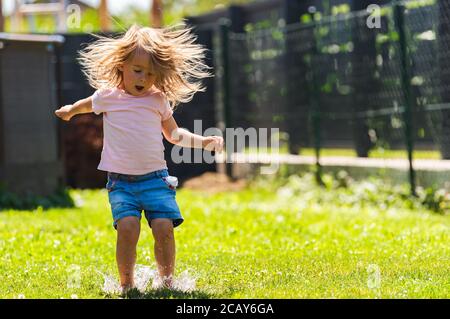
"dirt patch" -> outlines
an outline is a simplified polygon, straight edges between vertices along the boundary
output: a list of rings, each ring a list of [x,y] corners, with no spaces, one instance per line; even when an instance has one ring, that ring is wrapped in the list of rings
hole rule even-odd
[[[234,181],[226,175],[212,172],[206,172],[206,173],[188,180],[183,183],[183,188],[211,193],[226,192],[233,191],[237,191],[241,190],[247,186],[246,180],[242,179]]]

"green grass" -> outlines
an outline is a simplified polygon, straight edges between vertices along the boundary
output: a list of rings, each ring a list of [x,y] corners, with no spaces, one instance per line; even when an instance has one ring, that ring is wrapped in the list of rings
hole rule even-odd
[[[406,159],[408,158],[407,152],[404,150],[389,150],[380,148],[369,151],[369,158],[391,158],[395,159],[399,158]],[[357,157],[356,151],[352,149],[340,148],[324,148],[320,150],[320,157],[330,157],[334,156],[345,157]],[[429,150],[415,150],[413,153],[413,159],[441,159],[441,155],[439,151]],[[245,154],[260,153],[271,153],[275,152],[269,148],[246,148],[244,151]],[[303,156],[315,156],[315,152],[314,148],[301,148],[299,154]],[[279,148],[278,153],[283,154],[289,154],[288,148],[285,144]]]
[[[369,158],[400,158],[407,159],[407,152],[403,150],[393,150],[376,149],[369,151]],[[332,156],[357,157],[356,151],[351,149],[332,149],[322,149],[319,155],[325,157]],[[413,152],[413,159],[441,159],[440,151],[422,151],[417,150]],[[315,156],[315,150],[311,148],[305,148],[300,150],[300,155],[309,156]]]
[[[212,194],[180,189],[176,195],[186,222],[176,230],[177,250],[177,275],[186,270],[196,278],[197,289],[192,293],[185,293],[149,290],[143,297],[150,298],[430,298],[450,298],[450,275],[449,216],[437,214],[399,199],[386,198],[374,199],[370,184],[362,184],[354,189],[325,190],[313,185],[311,175],[301,179],[291,178],[286,184],[261,180],[244,191]],[[71,190],[79,208],[26,211],[5,211],[0,214],[0,298],[70,298],[73,294],[80,298],[108,298],[102,291],[103,277],[99,272],[117,277],[115,258],[116,233],[112,227],[106,191],[96,190]],[[138,264],[154,265],[152,235],[143,218],[141,236],[138,247]],[[79,269],[80,287],[69,286],[74,267]]]

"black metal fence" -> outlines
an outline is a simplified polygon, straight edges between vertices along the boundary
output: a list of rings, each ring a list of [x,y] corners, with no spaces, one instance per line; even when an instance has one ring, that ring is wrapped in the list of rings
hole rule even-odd
[[[337,148],[358,157],[399,157],[410,161],[409,176],[413,190],[415,181],[412,158],[450,159],[450,60],[448,47],[450,43],[450,9],[448,1],[438,0],[383,1],[363,0],[269,0],[241,6],[235,6],[203,16],[189,18],[188,22],[196,27],[198,42],[209,48],[208,64],[214,67],[215,78],[206,79],[207,92],[196,95],[192,102],[177,109],[175,115],[179,125],[193,131],[194,119],[202,119],[204,127],[279,128],[286,140],[287,151],[296,154],[320,156],[327,153],[333,155]],[[81,115],[72,123],[62,123],[63,141],[61,147],[45,154],[58,153],[65,158],[65,181],[72,187],[104,187],[104,175],[96,170],[102,146],[101,118],[94,115]],[[60,72],[49,82],[39,82],[54,92],[61,82],[57,96],[60,101],[53,106],[71,103],[92,93],[75,60],[78,51],[84,43],[91,41],[90,35],[65,35],[65,43],[53,53],[53,59],[60,59]],[[0,143],[2,174],[6,174],[6,155],[11,155],[5,136],[13,131],[6,128],[8,116],[5,112],[7,92],[17,92],[17,86],[12,90],[6,90],[12,83],[2,76],[1,133]],[[182,180],[216,168],[214,164],[199,163],[187,164],[173,164],[170,155],[173,146],[166,142],[166,158],[170,170]],[[32,71],[55,64],[45,64],[43,59],[26,68]],[[36,77],[28,77],[23,80],[27,87],[37,88]],[[13,98],[24,99],[29,109],[32,102],[25,99],[33,95],[18,92]],[[371,16],[365,8],[374,3],[381,6]],[[11,69],[4,56],[2,57],[2,72]],[[368,21],[377,22],[374,27],[369,26]],[[29,49],[23,47],[20,55]],[[41,55],[36,55],[30,62],[34,61]],[[45,106],[53,103],[47,99]]]
[[[320,153],[339,154],[338,149],[358,157],[402,158],[409,161],[408,175],[413,191],[416,187],[412,158],[435,159],[450,159],[450,86],[450,61],[447,49],[450,43],[450,9],[448,1],[432,0],[386,1],[310,1],[282,0],[263,2],[237,7],[201,17],[190,18],[190,22],[200,30],[209,29],[217,38],[213,50],[217,53],[215,63],[221,85],[221,90],[218,108],[223,110],[226,127],[278,127],[287,137],[288,152],[296,154],[315,154],[318,164]],[[367,6],[378,3],[375,11],[369,12]]]

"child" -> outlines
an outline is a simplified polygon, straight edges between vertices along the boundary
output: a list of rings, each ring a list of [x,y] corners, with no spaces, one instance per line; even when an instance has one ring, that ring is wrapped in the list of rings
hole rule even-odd
[[[140,231],[141,210],[144,211],[155,240],[154,251],[159,274],[167,288],[172,287],[175,262],[175,244],[173,228],[181,224],[183,220],[175,199],[176,178],[169,177],[164,155],[161,131],[168,142],[185,147],[203,148],[210,151],[223,152],[223,138],[216,136],[204,137],[179,128],[172,115],[175,105],[190,101],[195,93],[204,90],[199,80],[210,75],[203,61],[205,49],[194,43],[195,37],[188,28],[176,26],[164,29],[156,29],[134,25],[121,38],[100,37],[80,52],[80,62],[91,86],[97,89],[94,94],[71,105],[63,106],[54,113],[67,122],[76,114],[92,112],[96,114],[103,113],[104,143],[98,170],[107,171],[108,180],[106,186],[114,220],[113,225],[117,231],[116,257],[122,290],[126,292],[134,286],[134,268],[136,260],[136,247]]]

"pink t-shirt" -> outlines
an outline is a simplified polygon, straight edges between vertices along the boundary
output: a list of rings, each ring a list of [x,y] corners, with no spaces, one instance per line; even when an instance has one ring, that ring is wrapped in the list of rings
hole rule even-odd
[[[167,168],[166,162],[164,158],[164,149],[161,122],[172,117],[173,111],[163,93],[153,88],[144,96],[136,97],[127,93],[123,90],[118,88],[96,90],[92,98],[92,107],[95,114],[103,113],[103,128],[104,132],[103,147],[101,155],[101,160],[98,167],[99,170],[124,174],[140,175]]]

